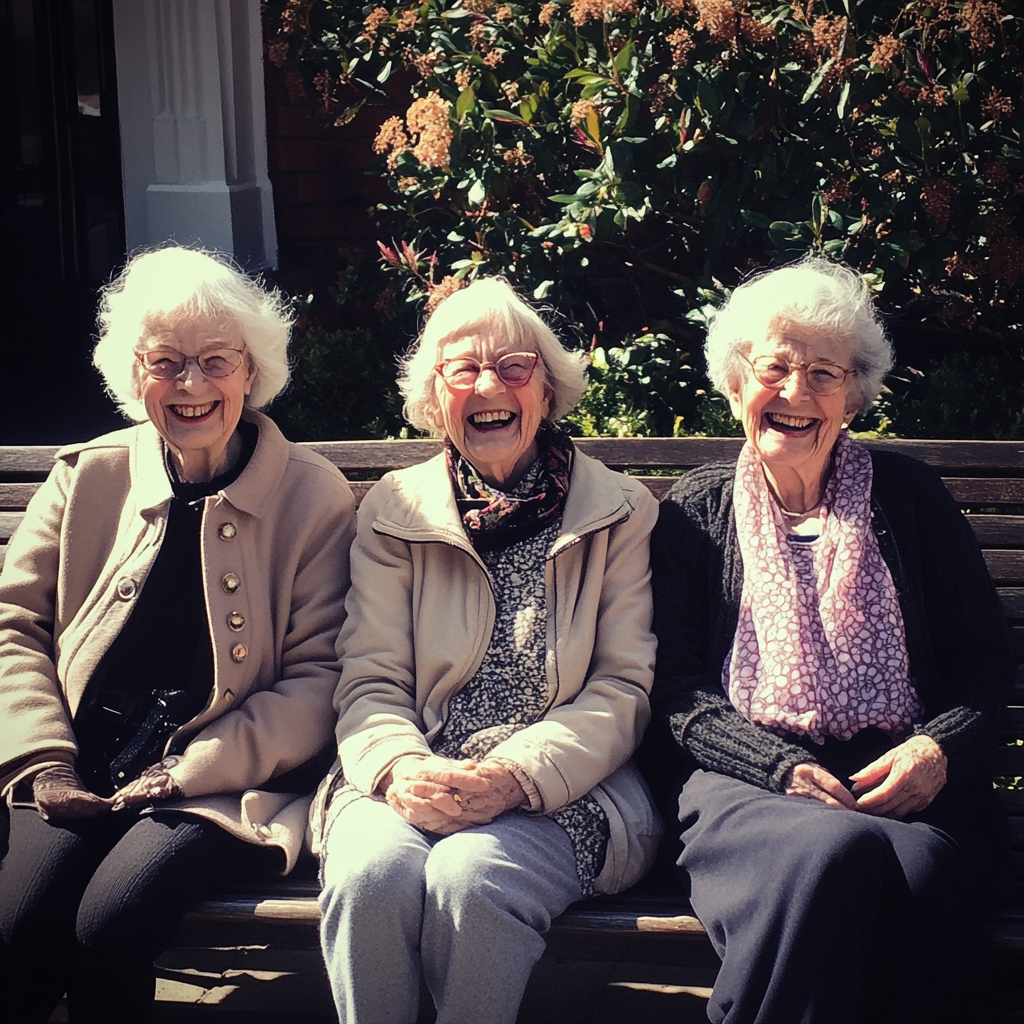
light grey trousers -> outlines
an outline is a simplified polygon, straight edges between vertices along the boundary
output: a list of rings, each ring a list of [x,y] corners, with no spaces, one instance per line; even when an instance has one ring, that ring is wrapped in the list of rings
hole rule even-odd
[[[513,1024],[532,968],[544,951],[543,933],[554,917],[581,896],[574,851],[566,832],[551,819],[511,811],[493,822],[444,837],[424,835],[379,799],[359,797],[341,809],[330,828],[324,848],[321,941],[340,1024],[412,1024],[418,1017],[421,972],[438,1010],[437,1024]]]

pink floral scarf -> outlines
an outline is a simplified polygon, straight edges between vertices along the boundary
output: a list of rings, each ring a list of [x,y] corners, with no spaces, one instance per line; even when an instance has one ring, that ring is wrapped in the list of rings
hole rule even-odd
[[[819,538],[810,542],[793,541],[766,480],[760,459],[749,441],[740,452],[734,487],[735,518],[744,575],[738,625],[731,654],[724,667],[723,680],[733,705],[749,720],[779,733],[804,733],[821,743],[827,735],[843,740],[872,725],[898,737],[907,733],[923,711],[910,677],[903,620],[894,584],[871,527],[872,464],[868,451],[842,434],[836,446],[834,470],[824,496],[823,528]]]

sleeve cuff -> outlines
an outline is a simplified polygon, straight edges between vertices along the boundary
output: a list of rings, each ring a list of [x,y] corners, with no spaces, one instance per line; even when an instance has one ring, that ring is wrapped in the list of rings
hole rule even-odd
[[[534,812],[540,812],[543,808],[543,801],[539,791],[533,781],[518,764],[505,758],[495,757],[494,760],[510,771],[519,783],[525,794],[528,802],[524,809]]]

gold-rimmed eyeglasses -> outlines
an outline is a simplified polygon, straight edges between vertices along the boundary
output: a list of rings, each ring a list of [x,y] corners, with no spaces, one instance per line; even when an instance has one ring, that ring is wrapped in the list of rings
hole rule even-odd
[[[791,361],[780,355],[771,356],[767,355],[759,356],[752,360],[740,353],[741,358],[750,366],[756,379],[765,387],[777,389],[783,386],[795,370],[803,369],[808,388],[820,396],[831,396],[840,390],[848,376],[856,374],[856,370],[848,369],[827,360],[815,361],[808,364]]]

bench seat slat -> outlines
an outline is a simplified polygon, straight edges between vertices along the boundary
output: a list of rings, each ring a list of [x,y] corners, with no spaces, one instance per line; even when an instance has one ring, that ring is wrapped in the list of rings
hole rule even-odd
[[[576,934],[618,936],[631,934],[656,935],[705,939],[706,931],[695,915],[679,912],[689,908],[684,898],[676,896],[672,913],[649,907],[641,897],[631,909],[629,898],[616,898],[613,905],[602,905],[602,898],[575,904],[552,922],[549,934]],[[188,920],[243,923],[249,921],[317,927],[321,918],[317,901],[309,897],[283,900],[238,897],[233,899],[211,900],[196,905],[187,915]],[[996,914],[991,925],[993,947],[999,951],[1024,952],[1024,908],[1010,907]]]

